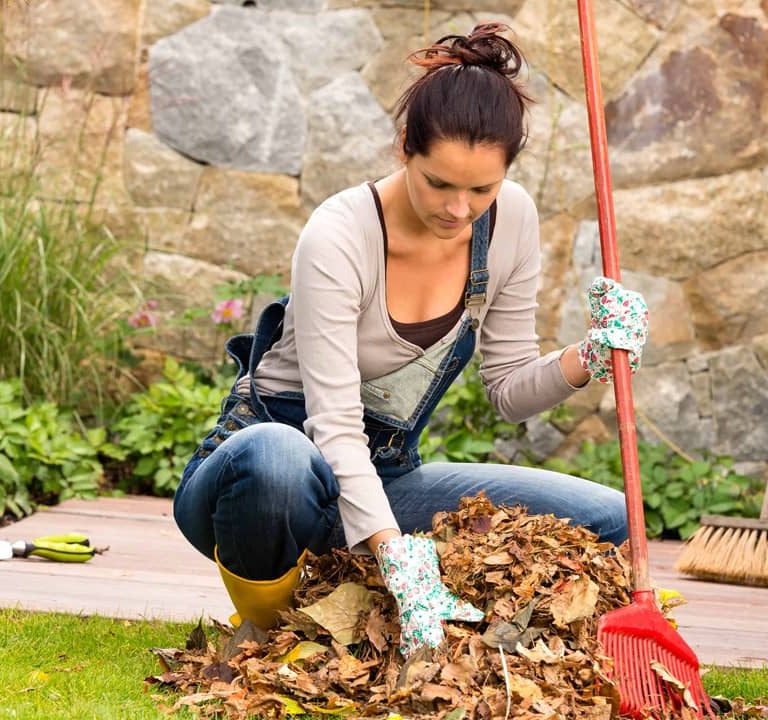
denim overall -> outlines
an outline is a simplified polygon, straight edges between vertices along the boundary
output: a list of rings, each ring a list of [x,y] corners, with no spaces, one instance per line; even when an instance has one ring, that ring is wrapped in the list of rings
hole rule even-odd
[[[363,397],[367,394],[375,407],[365,407],[364,420],[372,460],[380,476],[400,475],[421,465],[418,449],[419,438],[433,411],[444,393],[470,360],[475,350],[478,311],[485,304],[488,279],[487,259],[489,232],[489,211],[473,223],[471,245],[471,266],[465,294],[465,311],[456,337],[449,351],[445,352],[427,388],[407,418],[386,415],[386,407],[391,391],[378,388],[374,383],[363,383]],[[260,316],[255,333],[234,336],[226,343],[226,350],[238,367],[237,377],[231,393],[223,401],[221,415],[215,428],[206,437],[185,468],[181,482],[194,472],[199,463],[234,432],[254,423],[276,421],[301,429],[306,416],[304,397],[301,392],[284,392],[274,396],[259,396],[251,380],[250,398],[236,392],[237,383],[247,372],[251,378],[263,355],[281,336],[283,319],[288,298],[284,297],[268,305]]]
[[[304,396],[301,392],[284,392],[271,396],[259,396],[251,379],[249,396],[237,392],[238,381],[248,373],[251,378],[264,353],[281,337],[287,297],[271,303],[262,312],[254,334],[234,335],[225,347],[239,369],[231,393],[223,400],[221,416],[213,430],[206,436],[186,466],[174,502],[174,513],[180,529],[194,546],[211,559],[217,542],[222,563],[232,572],[253,579],[276,578],[291,567],[306,546],[316,554],[345,543],[336,503],[340,490],[331,469],[302,430],[306,414]],[[493,503],[526,504],[532,512],[553,512],[585,524],[599,524],[597,506],[613,508],[603,527],[610,525],[616,540],[623,540],[624,504],[622,494],[598,485],[593,506],[581,514],[562,499],[566,495],[583,496],[587,481],[543,470],[488,464],[431,463],[423,467],[418,451],[419,438],[441,397],[474,355],[480,311],[487,300],[489,217],[488,211],[472,224],[471,265],[465,293],[465,310],[455,339],[449,344],[437,344],[426,353],[390,375],[361,383],[365,431],[371,458],[403,532],[430,529],[433,511],[454,509],[459,497],[483,490]],[[257,491],[248,483],[269,470],[268,466],[279,466]],[[258,443],[248,441],[254,425],[263,426]],[[396,495],[403,513],[392,503]],[[420,487],[418,480],[427,480],[427,487]],[[239,472],[242,477],[236,482],[231,479]],[[228,543],[222,536],[236,536]],[[402,373],[411,377],[403,383]],[[221,456],[226,449],[232,457]]]

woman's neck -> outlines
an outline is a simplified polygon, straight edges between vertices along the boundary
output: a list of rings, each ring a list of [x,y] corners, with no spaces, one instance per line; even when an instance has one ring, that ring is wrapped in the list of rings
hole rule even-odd
[[[428,229],[413,209],[407,189],[405,169],[401,169],[374,183],[379,193],[386,225],[389,234],[415,241],[419,243],[432,242],[439,244],[443,242]]]

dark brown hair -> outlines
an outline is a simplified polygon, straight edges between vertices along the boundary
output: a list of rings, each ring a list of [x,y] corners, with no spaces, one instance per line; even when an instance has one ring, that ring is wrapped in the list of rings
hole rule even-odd
[[[446,35],[429,47],[420,49],[409,56],[410,62],[425,68],[426,72],[406,89],[397,103],[395,116],[397,121],[405,117],[405,134],[403,149],[406,155],[427,154],[435,140],[464,140],[471,146],[477,144],[497,144],[504,148],[508,167],[524,146],[527,135],[524,119],[528,98],[515,81],[524,63],[522,53],[512,42],[498,34],[510,28],[500,22],[477,25],[468,36]]]

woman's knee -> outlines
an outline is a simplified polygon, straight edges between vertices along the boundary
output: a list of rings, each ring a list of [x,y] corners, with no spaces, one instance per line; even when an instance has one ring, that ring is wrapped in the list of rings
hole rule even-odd
[[[303,494],[309,486],[319,486],[318,491],[334,494],[335,477],[316,446],[299,430],[283,423],[270,422],[256,424],[242,429],[228,439],[218,450],[228,453],[229,475],[232,483],[246,483],[252,491],[263,497],[290,499],[298,494]]]
[[[312,455],[318,451],[305,435],[293,427],[280,423],[270,422],[251,425],[230,436],[218,450],[227,454],[228,463],[236,476],[245,475],[264,483],[282,482],[286,478],[299,476],[312,465]]]
[[[594,519],[589,524],[591,529],[600,536],[601,540],[611,542],[617,546],[626,540],[628,536],[628,529],[625,497],[623,493],[600,485],[601,491],[596,504]]]

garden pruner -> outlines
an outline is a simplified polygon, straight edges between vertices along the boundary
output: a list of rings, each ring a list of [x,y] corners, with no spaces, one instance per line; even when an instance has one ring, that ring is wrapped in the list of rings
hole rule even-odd
[[[0,541],[0,560],[7,560],[17,556],[23,558],[33,555],[60,562],[85,562],[91,559],[96,551],[90,544],[88,537],[80,533],[67,533],[62,535],[55,535],[40,537],[29,542],[22,540],[14,542]]]

